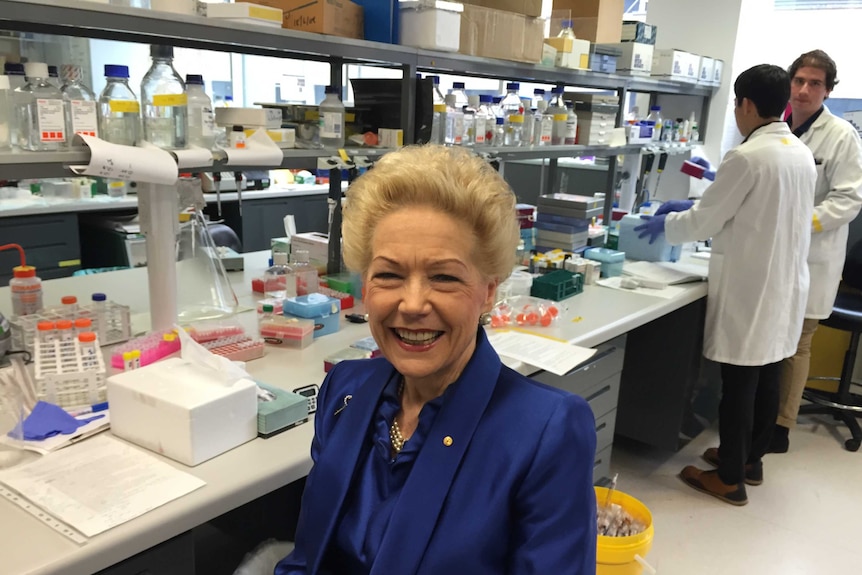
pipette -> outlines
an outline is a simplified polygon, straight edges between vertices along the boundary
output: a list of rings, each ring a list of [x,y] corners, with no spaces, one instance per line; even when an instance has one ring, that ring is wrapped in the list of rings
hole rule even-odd
[[[212,175],[214,185],[216,193],[217,201],[217,209],[218,217],[221,218],[222,216],[222,210],[220,194],[221,179],[222,179],[221,173],[215,170]]]
[[[234,175],[236,186],[238,205],[239,215],[242,216],[242,172],[234,172]]]

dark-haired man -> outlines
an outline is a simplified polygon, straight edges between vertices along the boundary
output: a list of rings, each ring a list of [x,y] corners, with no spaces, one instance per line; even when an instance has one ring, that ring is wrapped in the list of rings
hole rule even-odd
[[[735,505],[747,504],[746,483],[756,485],[763,481],[762,457],[768,447],[778,409],[780,361],[793,355],[801,331],[809,284],[807,264],[816,172],[812,153],[795,137],[781,117],[790,96],[789,77],[781,67],[760,64],[744,72],[735,80],[735,120],[745,141],[725,155],[714,182],[693,207],[672,204],[664,215],[661,210],[641,227],[645,233],[655,237],[664,230],[672,245],[712,237],[704,347],[704,356],[721,364],[722,397],[719,409],[720,447],[707,450],[703,457],[719,469],[704,471],[688,465],[680,476],[691,487]]]
[[[769,452],[783,453],[789,450],[789,431],[795,426],[803,393],[809,373],[811,342],[820,320],[829,317],[835,300],[844,264],[849,224],[862,209],[862,144],[856,130],[848,122],[831,114],[824,102],[838,82],[835,62],[821,49],[800,55],[788,69],[791,82],[791,115],[786,119],[793,132],[814,154],[817,171],[814,213],[811,224],[812,237],[808,260],[810,279],[810,290],[802,331],[795,354],[782,362],[779,412]]]

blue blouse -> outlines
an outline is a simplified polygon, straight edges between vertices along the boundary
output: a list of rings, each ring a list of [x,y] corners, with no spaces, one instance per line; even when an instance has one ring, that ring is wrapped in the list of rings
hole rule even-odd
[[[425,404],[419,414],[418,426],[399,454],[393,459],[389,432],[392,421],[400,409],[401,404],[398,392],[402,376],[396,372],[385,385],[377,412],[360,455],[354,475],[332,543],[323,561],[323,570],[340,574],[363,575],[368,574],[380,547],[399,496],[438,412],[456,384],[450,385],[441,396]]]

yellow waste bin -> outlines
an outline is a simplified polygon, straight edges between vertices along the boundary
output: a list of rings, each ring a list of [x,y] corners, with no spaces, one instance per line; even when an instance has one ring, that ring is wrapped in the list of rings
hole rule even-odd
[[[644,504],[635,498],[622,492],[615,490],[611,496],[611,502],[619,505],[635,519],[646,525],[646,530],[637,535],[622,537],[612,537],[599,535],[597,543],[597,575],[641,575],[643,567],[635,558],[636,554],[644,559],[651,548],[654,532],[652,517],[650,512]],[[603,487],[595,487],[596,498],[600,505],[606,501],[608,489]]]

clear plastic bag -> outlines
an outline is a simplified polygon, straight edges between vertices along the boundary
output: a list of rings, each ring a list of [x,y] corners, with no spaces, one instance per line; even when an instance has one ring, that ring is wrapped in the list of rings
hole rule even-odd
[[[491,317],[490,327],[500,329],[514,327],[534,328],[539,327],[551,327],[557,324],[566,314],[568,310],[566,306],[558,302],[527,296],[517,296],[519,297],[508,298],[498,303],[490,313]]]

